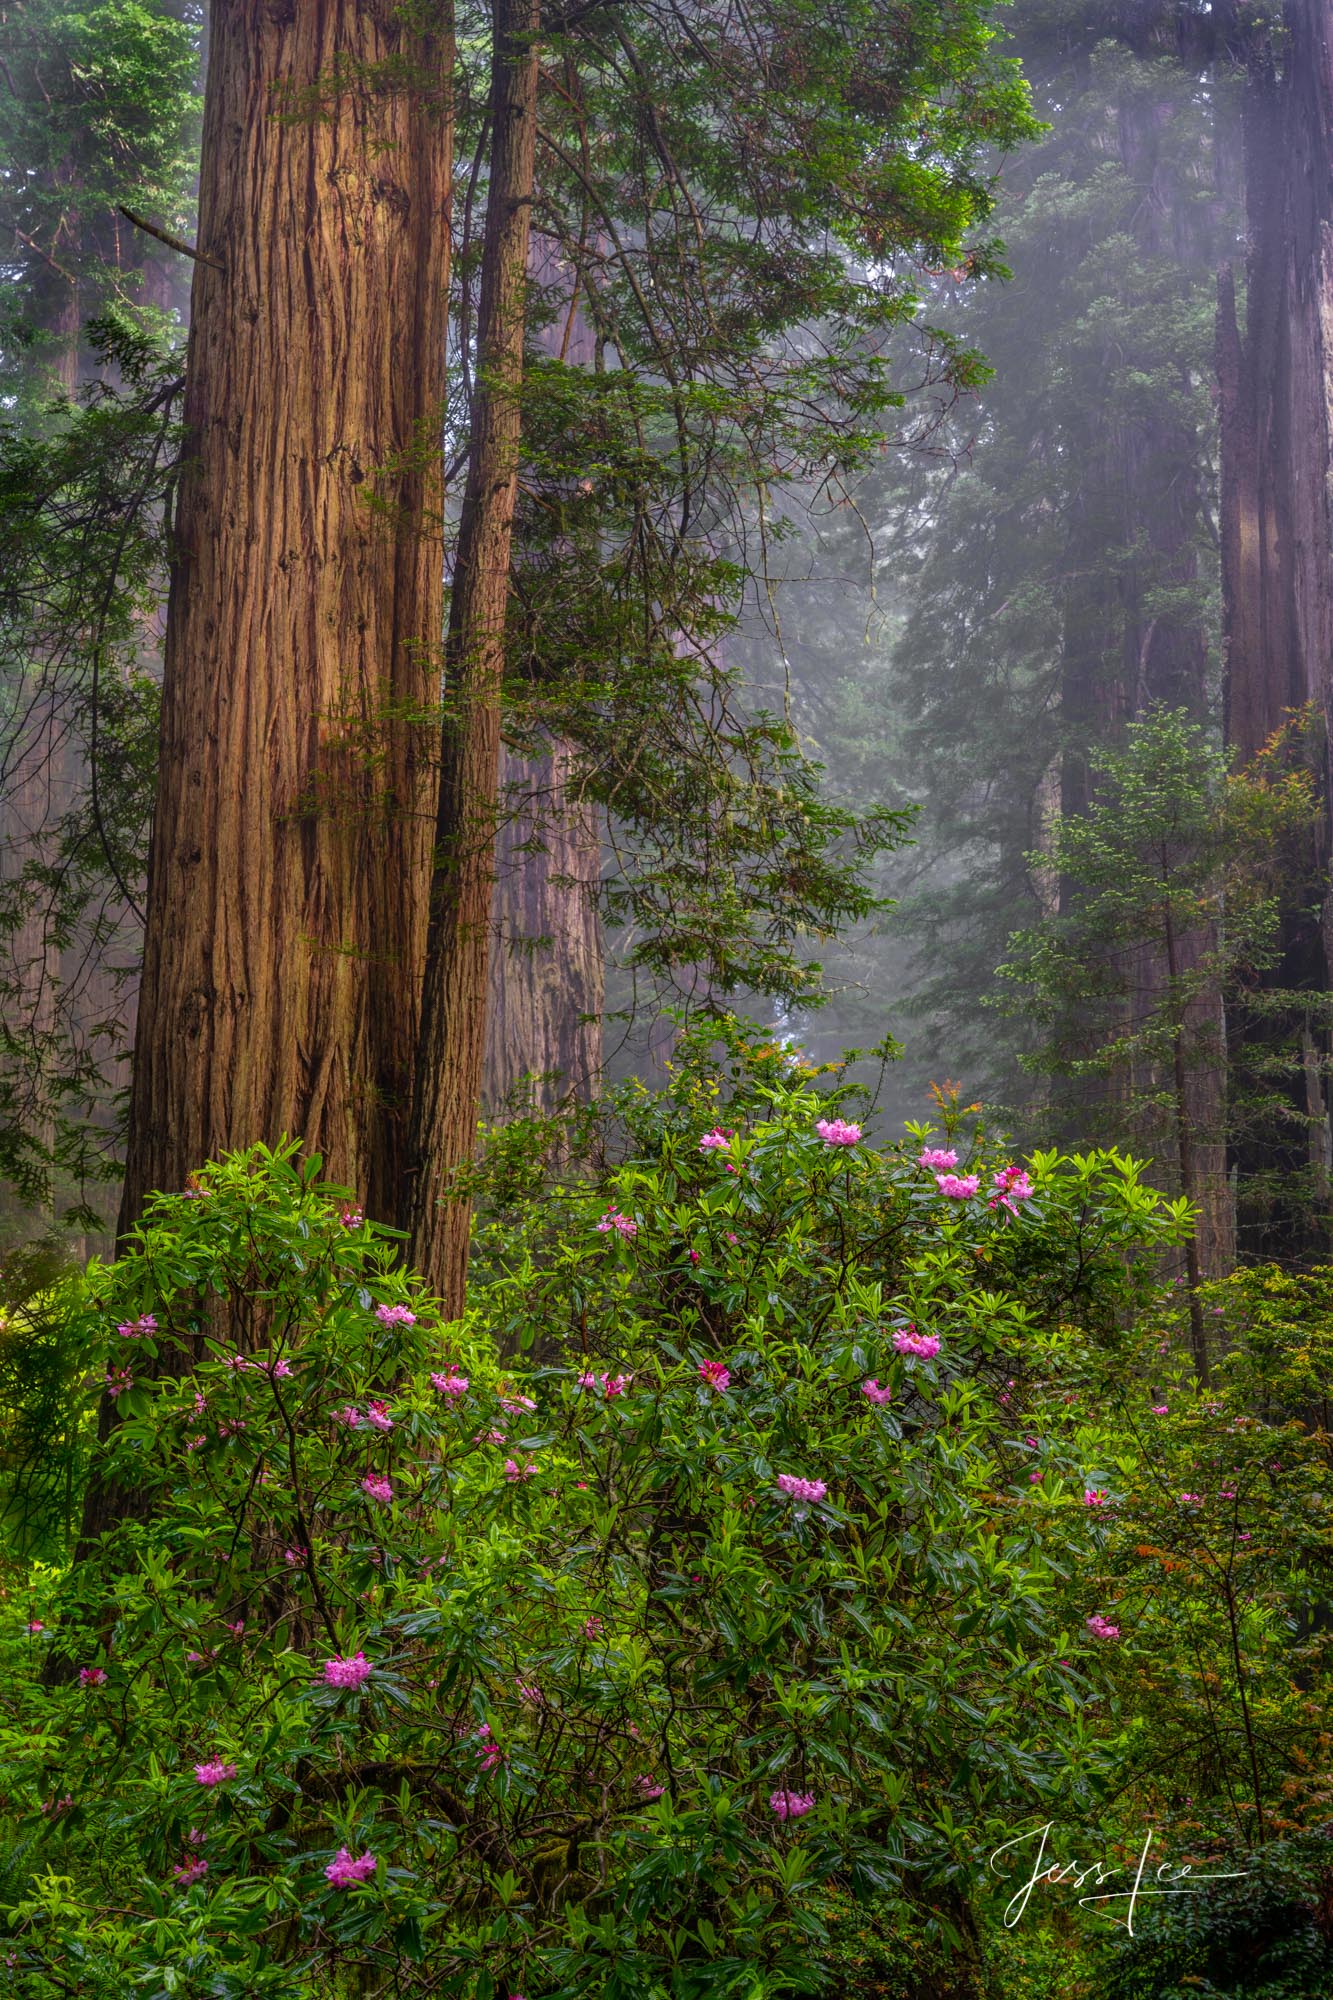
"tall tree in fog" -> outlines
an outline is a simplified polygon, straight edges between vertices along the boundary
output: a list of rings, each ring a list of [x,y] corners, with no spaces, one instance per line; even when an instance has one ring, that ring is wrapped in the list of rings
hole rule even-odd
[[[1276,17],[1227,2],[1221,13],[1223,48],[1240,80],[1240,153],[1245,198],[1247,257],[1226,260],[1219,278],[1217,363],[1221,416],[1221,516],[1229,739],[1241,756],[1253,756],[1295,711],[1310,708],[1319,725],[1318,763],[1324,808],[1317,838],[1307,854],[1305,892],[1287,909],[1281,959],[1264,984],[1290,992],[1285,1008],[1261,992],[1232,1030],[1267,1049],[1275,1075],[1274,1116],[1246,1137],[1237,1162],[1251,1178],[1285,1189],[1256,1209],[1252,1224],[1270,1250],[1277,1233],[1296,1249],[1327,1246],[1333,1158],[1329,1097],[1333,1034],[1327,995],[1333,984],[1333,910],[1326,879],[1333,848],[1333,786],[1329,779],[1333,721],[1333,419],[1333,27],[1325,0],[1289,0]]]
[[[190,1170],[228,1146],[299,1133],[380,1215],[391,1212],[401,1176],[424,947],[429,844],[427,708],[433,704],[442,604],[438,431],[443,404],[451,155],[451,25],[443,10],[323,0],[262,13],[222,0],[212,13],[185,411],[186,455],[174,528],[157,796],[121,1227],[134,1222],[150,1189],[180,1186]]]

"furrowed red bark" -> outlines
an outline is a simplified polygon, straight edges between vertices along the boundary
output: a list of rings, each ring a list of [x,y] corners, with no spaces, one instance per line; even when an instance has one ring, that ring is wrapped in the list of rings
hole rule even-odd
[[[438,433],[443,403],[452,143],[450,18],[405,23],[395,0],[214,0],[200,186],[199,250],[194,273],[185,412],[187,445],[176,520],[164,666],[160,784],[149,863],[146,934],[120,1229],[134,1223],[150,1190],[179,1188],[193,1169],[226,1148],[299,1135],[378,1217],[394,1214],[402,1172],[425,935],[430,829],[428,730],[443,612]]]
[[[451,596],[446,658],[446,719],[413,1113],[410,1180],[405,1203],[411,1261],[440,1293],[449,1314],[461,1313],[465,1297],[470,1216],[467,1201],[450,1194],[451,1179],[472,1157],[483,1073],[499,783],[501,686],[521,429],[518,395],[522,377],[528,251],[535,162],[539,8],[536,0],[493,0],[490,169],[478,313],[478,375],[471,416],[470,453]]]

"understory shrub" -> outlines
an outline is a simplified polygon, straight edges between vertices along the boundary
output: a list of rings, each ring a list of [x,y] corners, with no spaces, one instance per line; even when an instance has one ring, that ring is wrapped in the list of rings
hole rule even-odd
[[[621,1096],[618,1163],[492,1212],[467,1319],[445,1325],[383,1230],[290,1145],[229,1156],[155,1202],[124,1256],[88,1273],[70,1328],[117,1417],[95,1468],[125,1517],[67,1570],[30,1570],[8,1589],[0,1702],[0,1956],[16,1991],[34,1996],[440,1994],[475,2000],[748,2000],[857,1991],[852,1962],[915,1962],[918,1994],[982,1991],[986,1976],[971,1914],[979,1859],[1025,1819],[1095,1813],[1123,1747],[1110,1727],[1120,1582],[1087,1490],[1086,1438],[1025,1428],[1072,1354],[1124,1344],[1187,1217],[1115,1153],[1017,1163],[988,1149],[951,1102],[899,1146],[873,1151],[838,1090],[785,1054],[723,1029],[721,1050],[693,1037],[665,1093]],[[848,1915],[874,1907],[879,1941],[848,1948]]]

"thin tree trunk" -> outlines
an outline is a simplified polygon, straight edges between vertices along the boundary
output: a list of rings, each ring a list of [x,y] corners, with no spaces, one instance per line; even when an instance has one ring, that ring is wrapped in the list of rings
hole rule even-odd
[[[518,394],[522,377],[529,235],[534,183],[538,73],[539,0],[494,0],[490,113],[492,140],[478,317],[478,375],[471,416],[470,456],[450,605],[440,797],[413,1113],[411,1172],[405,1205],[411,1260],[440,1294],[450,1315],[462,1312],[466,1288],[470,1213],[467,1201],[451,1191],[451,1181],[472,1158],[483,1073],[500,759],[500,703],[521,428]]]
[[[393,1214],[402,1171],[425,927],[430,835],[427,720],[442,616],[439,461],[431,445],[443,408],[451,162],[451,23],[407,24],[395,0],[310,0],[258,10],[237,0],[214,0],[201,167],[199,244],[211,261],[195,264],[185,413],[188,441],[176,523],[165,651],[160,778],[149,865],[147,923],[120,1229],[135,1222],[150,1190],[180,1188],[191,1170],[226,1148],[297,1135],[381,1218]]]

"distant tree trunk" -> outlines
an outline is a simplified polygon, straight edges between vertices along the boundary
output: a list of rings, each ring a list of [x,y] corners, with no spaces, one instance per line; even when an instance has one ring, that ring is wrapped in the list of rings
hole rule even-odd
[[[594,1094],[601,1068],[605,967],[596,895],[600,871],[599,814],[574,795],[574,746],[556,738],[549,757],[530,759],[502,747],[487,1030],[482,1099],[484,1115],[495,1118],[517,1083],[528,1074],[543,1079],[534,1089],[534,1108],[547,1113],[570,1094],[585,1102]],[[562,306],[549,325],[537,331],[534,345],[541,352],[574,368],[594,365],[595,335],[579,304],[577,284],[552,242],[534,235],[529,246],[528,271],[535,284],[555,289]]]
[[[450,604],[440,796],[412,1126],[411,1169],[405,1205],[411,1260],[440,1294],[450,1315],[461,1313],[465,1299],[470,1211],[449,1184],[473,1154],[484,1064],[501,738],[500,701],[521,431],[518,391],[522,382],[528,249],[534,184],[538,79],[539,0],[494,0],[490,110],[492,138],[478,315],[478,375],[471,416],[470,453]]]
[[[1238,326],[1233,274],[1224,268],[1218,284],[1217,355],[1221,428],[1221,528],[1228,740],[1244,759],[1253,756],[1294,711],[1311,704],[1322,723],[1323,815],[1309,870],[1324,885],[1333,844],[1333,787],[1329,781],[1333,718],[1333,132],[1333,26],[1326,0],[1285,0],[1280,36],[1271,36],[1228,7],[1221,18],[1231,53],[1245,64],[1242,123],[1248,243],[1244,327]],[[1318,1206],[1327,1210],[1329,1161],[1333,1144],[1324,1071],[1330,1054],[1328,1034],[1306,1025],[1304,1065],[1291,1067],[1287,1137],[1242,1142],[1236,1158],[1241,1173],[1313,1177]],[[1281,962],[1270,978],[1274,986],[1319,992],[1333,986],[1333,900],[1325,889],[1322,913],[1290,913],[1283,922]],[[1307,1210],[1280,1198],[1261,1218],[1252,1249],[1270,1255],[1278,1241],[1291,1255],[1325,1254],[1328,1222],[1312,1227]],[[1262,1044],[1290,1028],[1262,1015],[1246,1025],[1247,1037]]]
[[[569,1095],[585,1101],[593,1094],[600,1070],[603,961],[596,893],[601,861],[597,816],[571,793],[573,749],[559,740],[546,760],[529,760],[503,750],[499,793],[502,816],[497,836],[488,1019],[482,1105],[487,1116],[496,1116],[521,1078],[531,1073],[542,1079],[534,1091],[534,1108],[547,1112]]]
[[[150,1190],[176,1188],[207,1158],[228,1147],[298,1135],[381,1218],[394,1214],[403,1164],[429,880],[428,744],[421,713],[433,703],[442,610],[439,465],[428,445],[443,408],[451,162],[451,23],[426,28],[389,0],[311,0],[262,8],[214,0],[202,151],[199,244],[208,261],[195,264],[185,412],[188,439],[175,528],[165,653],[159,789],[149,862],[146,934],[120,1229],[134,1223]]]

